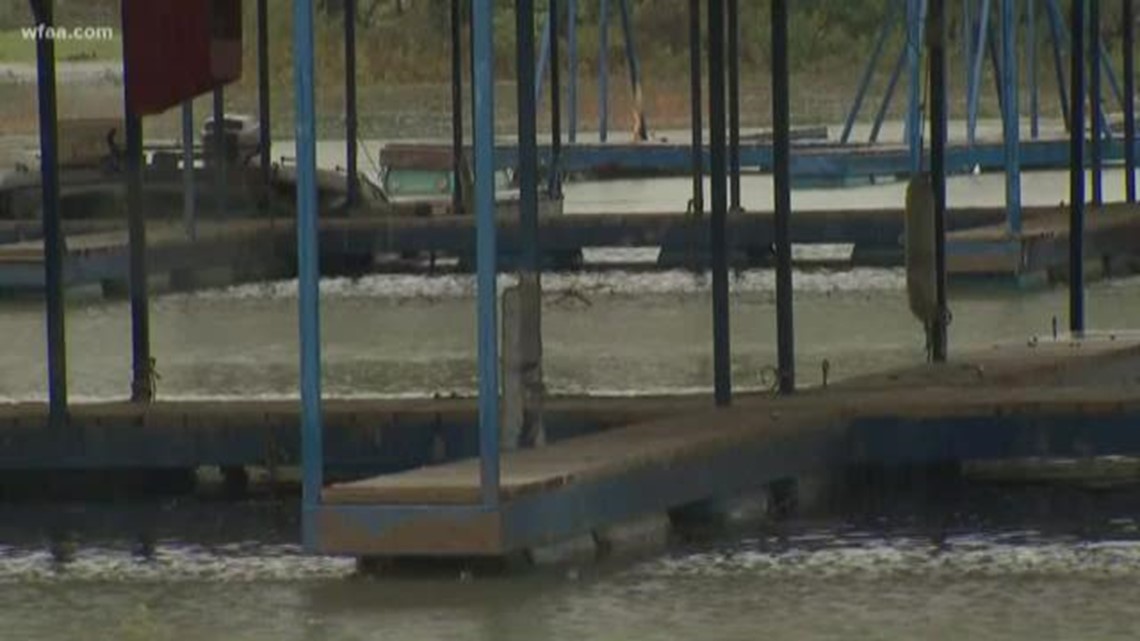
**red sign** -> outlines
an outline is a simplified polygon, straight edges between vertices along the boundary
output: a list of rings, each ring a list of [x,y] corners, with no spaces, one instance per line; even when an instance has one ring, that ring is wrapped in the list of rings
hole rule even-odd
[[[241,0],[123,0],[124,73],[129,107],[138,115],[157,114],[240,78],[242,62]]]

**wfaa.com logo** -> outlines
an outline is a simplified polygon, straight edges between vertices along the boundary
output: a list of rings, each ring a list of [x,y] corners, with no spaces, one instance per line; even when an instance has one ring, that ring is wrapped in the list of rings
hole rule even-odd
[[[51,40],[55,41],[78,40],[112,40],[116,37],[114,28],[105,26],[84,26],[72,27],[50,26],[42,23],[32,27],[23,27],[20,32],[25,40]]]

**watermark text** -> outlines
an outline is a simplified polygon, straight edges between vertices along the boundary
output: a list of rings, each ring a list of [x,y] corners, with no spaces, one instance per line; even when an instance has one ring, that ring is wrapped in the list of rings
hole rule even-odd
[[[115,40],[115,28],[104,26],[83,26],[73,27],[51,26],[43,24],[39,24],[33,27],[25,27],[21,29],[22,36],[25,40],[80,41],[90,41]]]

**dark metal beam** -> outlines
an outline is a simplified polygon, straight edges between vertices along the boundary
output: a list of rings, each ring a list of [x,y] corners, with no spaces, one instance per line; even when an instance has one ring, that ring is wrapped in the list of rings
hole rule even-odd
[[[272,179],[271,160],[272,135],[271,134],[270,79],[269,75],[268,0],[257,0],[257,13],[258,93],[260,169],[262,182],[266,196],[261,203],[262,207],[268,207],[269,187]]]
[[[1074,333],[1082,333],[1085,327],[1084,290],[1084,246],[1085,172],[1084,162],[1085,130],[1085,116],[1084,93],[1081,89],[1085,83],[1085,35],[1084,2],[1074,1],[1071,10],[1071,93],[1072,104],[1070,108],[1072,119],[1070,128],[1071,144],[1070,171],[1070,258],[1069,263],[1070,306],[1070,330]]]
[[[351,207],[357,204],[359,187],[358,168],[358,133],[356,51],[356,0],[344,0],[345,77],[346,159],[346,171],[347,205]]]
[[[727,32],[728,54],[728,99],[729,145],[730,203],[730,211],[738,211],[742,210],[741,197],[740,121],[740,95],[739,0],[727,0],[728,20]]]
[[[717,406],[731,405],[732,394],[727,241],[726,225],[727,205],[726,143],[725,30],[725,0],[708,0],[708,48],[709,96],[711,209],[710,228],[713,320],[713,350],[715,397]]]
[[[1091,165],[1092,200],[1095,206],[1103,204],[1103,148],[1102,139],[1105,124],[1100,116],[1101,110],[1100,19],[1100,0],[1088,0],[1088,44],[1087,59],[1089,67],[1089,107],[1092,126],[1090,157]]]
[[[523,238],[520,261],[523,271],[539,272],[538,192],[537,141],[535,103],[535,77],[534,0],[515,0],[516,23],[517,95],[518,141],[519,156],[518,165],[518,178],[520,193],[520,216]]]
[[[63,237],[60,211],[56,75],[54,41],[47,37],[36,38],[40,146],[41,156],[42,215],[46,301],[46,326],[50,421],[53,426],[65,423],[68,411],[68,392],[64,289],[63,282]],[[34,0],[32,4],[37,24],[49,27],[53,25],[53,0]]]
[[[452,207],[453,214],[464,214],[463,149],[464,145],[463,104],[462,29],[463,17],[461,0],[450,0],[450,34],[452,125],[452,170],[453,174]]]
[[[791,140],[790,135],[790,89],[788,55],[788,0],[771,0],[772,89],[774,130],[773,135],[773,169],[775,210],[776,295],[779,391],[785,394],[794,393],[796,388],[795,369],[792,263],[790,235],[791,200],[790,165]]]
[[[215,163],[214,171],[215,187],[215,202],[218,218],[225,218],[227,214],[227,197],[228,176],[226,142],[225,113],[225,104],[224,89],[220,86],[214,89],[213,94],[213,152]]]
[[[691,144],[692,188],[692,197],[689,208],[692,213],[700,217],[704,211],[704,190],[703,185],[704,163],[702,82],[701,59],[702,42],[700,0],[689,0],[689,27],[691,122],[692,140]]]
[[[935,261],[936,281],[936,304],[939,313],[933,327],[931,346],[932,359],[936,362],[945,362],[948,355],[948,318],[946,255],[946,183],[947,105],[945,0],[930,0],[928,22],[930,96],[931,150],[930,168],[934,205]]]
[[[1134,0],[1122,0],[1123,32],[1123,45],[1124,103],[1126,189],[1126,201],[1131,203],[1136,201],[1136,165],[1135,140],[1136,136],[1135,103],[1135,15]]]
[[[548,192],[551,199],[560,199],[562,195],[561,160],[562,149],[561,98],[561,77],[559,47],[559,22],[560,4],[558,0],[550,0],[549,13],[550,62],[551,128],[551,158],[550,162]]]

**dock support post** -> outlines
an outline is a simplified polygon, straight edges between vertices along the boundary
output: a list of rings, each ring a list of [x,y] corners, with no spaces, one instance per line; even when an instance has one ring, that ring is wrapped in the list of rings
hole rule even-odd
[[[1090,157],[1091,171],[1092,201],[1095,206],[1103,205],[1103,136],[1105,124],[1101,116],[1101,103],[1100,26],[1100,0],[1088,0],[1089,13],[1088,18],[1088,27],[1089,105],[1092,127]]]
[[[55,427],[66,422],[68,410],[68,391],[63,274],[63,238],[60,219],[56,74],[54,41],[47,37],[36,38],[39,126],[41,159],[42,215],[46,301],[46,321],[50,423]],[[32,4],[37,24],[49,27],[53,25],[53,0],[34,0]]]
[[[625,49],[631,85],[635,120],[633,131],[633,137],[635,141],[646,141],[648,137],[648,127],[644,113],[642,83],[639,61],[637,55],[633,31],[631,13],[628,0],[619,0],[619,6],[623,32]]]
[[[463,169],[464,137],[463,112],[462,25],[463,19],[460,0],[450,0],[450,30],[452,125],[452,214],[457,215],[464,213],[464,186]]]
[[[792,264],[790,231],[791,197],[790,150],[790,90],[788,56],[788,0],[772,0],[771,15],[772,70],[774,183],[774,219],[775,227],[777,334],[779,390],[783,394],[792,394],[796,391]]]
[[[1123,28],[1124,119],[1125,135],[1126,202],[1132,203],[1136,202],[1137,187],[1136,174],[1136,155],[1135,86],[1135,15],[1134,0],[1122,0]]]
[[[133,111],[129,77],[131,70],[128,64],[124,69],[125,146],[126,164],[126,200],[128,221],[129,285],[132,349],[132,367],[131,402],[148,403],[154,399],[154,368],[151,353],[149,325],[148,280],[146,260],[146,229],[142,185],[143,160],[142,122],[141,117]],[[125,33],[128,13],[124,5],[122,19]]]
[[[473,22],[472,32],[473,48],[474,138],[477,287],[479,396],[478,400],[481,495],[484,506],[491,508],[498,506],[500,481],[499,400],[496,292],[496,265],[497,261],[494,180],[494,96],[493,5],[492,0],[472,0]]]
[[[1048,15],[1051,37],[1051,43],[1058,94],[1063,120],[1067,129],[1071,127],[1071,117],[1068,90],[1065,80],[1064,66],[1062,50],[1064,39],[1062,26],[1064,22],[1059,6],[1055,0],[1046,0],[1046,8]]]
[[[558,200],[562,198],[561,158],[562,154],[561,93],[561,78],[559,48],[559,18],[560,6],[558,0],[549,0],[550,78],[551,151],[548,182],[548,194],[551,199]]]
[[[729,406],[732,398],[728,271],[726,218],[727,210],[725,72],[725,0],[708,0],[708,28],[709,102],[711,207],[710,230],[713,320],[713,350],[715,401],[718,406]]]
[[[948,355],[948,327],[949,317],[947,295],[947,283],[945,241],[946,185],[947,105],[945,0],[931,0],[928,31],[930,54],[929,58],[931,143],[930,171],[934,205],[935,263],[935,275],[937,316],[933,323],[931,339],[931,357],[934,362],[946,362]],[[1011,6],[1014,0],[1002,0]],[[1006,101],[1013,104],[1017,101]]]
[[[214,143],[212,151],[215,159],[214,175],[215,181],[215,200],[218,218],[226,218],[228,175],[227,160],[225,116],[225,99],[224,88],[219,86],[213,90],[213,129]]]
[[[1069,268],[1070,272],[1070,331],[1076,334],[1083,332],[1085,327],[1084,298],[1084,214],[1085,202],[1084,129],[1085,122],[1084,93],[1081,89],[1084,85],[1085,47],[1084,2],[1073,2],[1071,12],[1071,81],[1073,89],[1070,93],[1072,100],[1071,108],[1072,120],[1070,130],[1071,153],[1070,162],[1070,228],[1069,232],[1070,248]]]
[[[907,50],[909,77],[909,89],[906,127],[911,169],[912,173],[921,172],[922,166],[921,64],[922,36],[922,17],[926,0],[908,0],[907,9],[907,21],[908,27]]]
[[[974,48],[971,59],[969,63],[971,67],[970,80],[967,89],[968,104],[967,109],[967,134],[968,144],[972,148],[976,140],[976,132],[981,86],[981,80],[984,70],[984,61],[987,49],[990,13],[990,0],[983,0],[981,6],[977,20],[978,24],[975,36],[973,40]]]
[[[691,126],[691,162],[693,187],[689,210],[696,217],[704,214],[704,169],[703,114],[701,56],[702,37],[700,13],[700,0],[689,0],[689,23]]]
[[[196,205],[195,182],[194,133],[193,99],[188,99],[182,105],[182,151],[183,173],[183,223],[188,238],[196,241]]]
[[[1040,129],[1038,67],[1038,42],[1037,9],[1038,0],[1027,0],[1027,28],[1028,34],[1027,63],[1029,76],[1030,98],[1030,138],[1036,141],[1039,137]]]
[[[608,137],[608,84],[609,64],[608,60],[609,48],[609,0],[601,0],[599,22],[600,36],[599,67],[599,141],[605,143]]]
[[[272,149],[269,62],[269,51],[268,0],[257,0],[257,15],[258,95],[259,135],[259,156],[262,186],[265,191],[260,203],[261,207],[266,210],[269,206],[270,187],[272,179],[271,157]]]
[[[578,8],[577,0],[567,0],[567,20],[568,61],[569,73],[567,92],[568,114],[568,140],[571,145],[577,142],[578,116],[578,76],[579,72],[578,59],[578,39],[577,30]]]
[[[730,212],[742,212],[741,195],[740,119],[740,61],[739,38],[740,33],[739,20],[739,0],[727,0],[728,20],[727,36],[728,56],[728,106],[729,138]]]
[[[1018,23],[1016,7],[1016,0],[1001,0],[1002,37],[1001,41],[1002,61],[1000,68],[1002,75],[1001,87],[1004,94],[1003,107],[1003,130],[1007,226],[1011,234],[1020,234],[1022,229],[1021,210],[1020,133],[1020,119],[1018,93],[1018,66],[1017,31]]]
[[[307,550],[315,550],[317,545],[315,515],[323,485],[323,455],[321,395],[321,357],[319,311],[319,257],[317,217],[313,9],[312,0],[295,0],[293,4],[294,14],[294,72],[297,185],[298,301],[300,356],[300,391],[302,410],[303,542]]]
[[[356,0],[344,0],[345,76],[346,158],[346,206],[351,209],[357,204],[359,187],[358,168],[358,127],[356,61]]]

